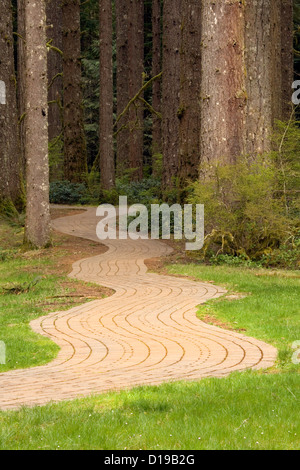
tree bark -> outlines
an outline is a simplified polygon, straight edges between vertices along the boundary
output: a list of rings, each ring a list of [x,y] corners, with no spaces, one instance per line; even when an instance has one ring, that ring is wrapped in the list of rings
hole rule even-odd
[[[144,6],[142,0],[128,0],[128,16],[129,20],[128,29],[128,90],[130,98],[134,97],[143,84],[144,61]],[[133,180],[141,180],[143,176],[143,121],[144,113],[143,104],[137,101],[129,108],[129,125],[130,129],[129,142],[129,166],[132,171],[131,176]]]
[[[245,86],[244,39],[244,2],[235,1],[229,2],[212,2],[208,0],[203,0],[202,24],[203,44],[202,50],[201,123],[201,157],[204,162],[222,161],[227,162],[234,162],[236,157],[244,152],[244,135],[245,114],[247,98]]]
[[[62,0],[63,43],[63,89],[64,93],[63,98],[64,102],[63,107],[64,151],[65,163],[64,161],[65,178],[69,181],[75,183],[81,182],[86,179],[87,171],[87,152],[83,119],[83,99],[81,83],[81,49],[80,40],[81,36],[80,23],[80,0]]]
[[[25,34],[25,0],[18,0],[17,5],[17,28],[18,32],[17,47],[17,104],[18,108],[19,130],[20,139],[21,157],[21,166],[22,172],[25,178],[26,171],[25,148],[26,135],[25,134],[25,121],[24,119],[26,106],[25,101],[25,50],[26,39]]]
[[[50,48],[48,54],[48,82],[49,86],[48,95],[48,101],[49,105],[48,110],[48,125],[49,140],[50,142],[62,133],[62,94],[63,90],[62,71],[63,67],[62,56],[59,52],[52,48],[51,46],[56,48],[60,51],[62,51],[62,29],[61,6],[61,0],[47,0],[46,5],[47,29],[47,43],[50,43]]]
[[[25,243],[33,247],[46,247],[50,241],[49,181],[48,148],[48,127],[47,98],[48,94],[47,83],[47,61],[45,0],[25,0],[26,57],[26,115],[25,119],[26,141],[26,147],[25,151],[26,159],[27,176],[26,180],[27,184],[26,220],[25,227]]]
[[[164,0],[163,13],[163,58],[162,103],[163,114],[162,119],[162,132],[163,140],[162,144],[163,152],[163,183],[166,189],[174,186],[174,178],[177,176],[178,168],[179,130],[179,119],[178,115],[179,107],[180,79],[180,49],[181,33],[180,28],[181,4],[181,0]]]
[[[197,179],[199,173],[200,153],[200,137],[201,121],[200,117],[201,111],[200,105],[201,67],[201,3],[197,0],[182,0],[181,51],[180,76],[181,75],[180,91],[179,122],[179,157],[178,170],[181,186],[184,187],[187,180],[193,180]]]
[[[21,164],[21,157],[19,141],[19,135],[17,111],[16,82],[14,60],[13,37],[12,15],[11,0],[3,0],[2,5],[2,12],[0,16],[0,115],[0,165],[1,169],[0,174],[0,209],[4,201],[9,201],[18,206],[20,205],[20,198],[21,192],[20,188]]]
[[[287,121],[289,120],[293,107],[291,100],[291,90],[294,79],[294,64],[293,35],[293,0],[282,0],[281,5],[281,55],[282,63],[281,67],[282,77],[281,81],[282,91],[282,120]]]
[[[162,68],[161,37],[161,0],[153,0],[152,3],[152,77],[156,76],[160,73]],[[162,143],[161,120],[157,115],[153,115],[152,134],[152,155],[161,154],[162,150]],[[161,114],[161,80],[155,80],[153,84],[152,93],[152,105],[155,111]],[[155,174],[155,160],[154,158],[153,166],[153,170]]]
[[[108,190],[114,187],[115,179],[114,148],[113,150],[113,64],[112,57],[113,51],[112,36],[113,32],[112,21],[112,7],[111,0],[99,0],[100,34],[100,122],[99,137],[100,141],[99,146],[101,182],[101,189]]]
[[[253,155],[270,151],[270,134],[272,126],[272,74],[274,71],[272,67],[272,37],[271,24],[272,11],[271,4],[273,0],[255,0],[252,2],[247,2],[245,13],[246,17],[245,40],[245,58],[247,81],[246,79],[247,99],[247,124],[245,128],[246,154]]]
[[[116,46],[117,52],[116,56],[117,68],[117,117],[122,113],[130,99],[128,85],[128,0],[116,0],[115,4],[116,12]],[[129,129],[127,125],[128,116],[126,115],[119,121],[117,129],[118,133],[116,139],[116,147],[117,173],[120,177],[125,170],[129,168]]]

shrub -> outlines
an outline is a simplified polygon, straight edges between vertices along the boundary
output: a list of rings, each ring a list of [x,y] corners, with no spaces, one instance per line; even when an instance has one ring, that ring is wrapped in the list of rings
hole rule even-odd
[[[258,156],[254,159],[240,157],[235,164],[220,165],[222,164],[201,165],[201,179],[191,185],[191,193],[187,201],[194,204],[205,204],[205,244],[199,256],[206,257],[210,250],[214,257],[220,254],[230,256],[225,261],[232,260],[232,257],[239,257],[239,262],[243,259],[256,261],[261,260],[272,265],[276,263],[280,264],[289,257],[287,253],[295,248],[295,241],[298,233],[295,201],[291,197],[288,203],[291,211],[287,211],[287,199],[280,190],[282,181],[282,167],[277,164],[278,154]],[[294,266],[297,261],[293,252],[290,256]],[[289,167],[285,164],[285,177],[289,172]],[[285,250],[285,256],[281,250]]]
[[[87,191],[86,185],[82,183],[72,183],[68,181],[58,181],[50,183],[50,202],[54,204],[72,204],[81,203],[82,198],[86,195]]]

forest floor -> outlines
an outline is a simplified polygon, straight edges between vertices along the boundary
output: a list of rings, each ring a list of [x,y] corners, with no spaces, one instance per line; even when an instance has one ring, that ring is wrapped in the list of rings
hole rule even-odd
[[[198,316],[202,321],[259,338],[274,345],[279,351],[278,360],[272,368],[264,371],[236,372],[223,379],[207,378],[192,383],[180,382],[152,387],[138,387],[129,392],[125,391],[16,411],[0,412],[0,449],[174,449],[298,449],[300,445],[299,394],[300,383],[299,364],[293,363],[293,343],[300,339],[299,322],[299,272],[240,268],[224,266],[215,267],[196,264],[183,253],[179,245],[175,244],[173,253],[167,260],[153,259],[147,261],[148,270],[184,278],[199,279],[226,287],[228,293],[227,297],[213,300],[199,307]],[[5,338],[11,347],[15,347],[10,363],[0,366],[0,371],[46,364],[58,354],[58,348],[54,343],[30,331],[29,321],[51,311],[58,306],[59,310],[68,309],[83,302],[112,294],[113,290],[66,277],[73,263],[80,259],[104,253],[106,248],[98,243],[66,235],[54,233],[54,246],[45,252],[20,253],[22,231],[0,222],[0,246],[4,252],[18,253],[16,257],[4,260],[0,267],[0,289],[18,287],[21,292],[4,292],[0,297],[0,339]],[[33,288],[26,291],[29,280],[35,280],[38,276],[42,277]],[[53,217],[68,214],[54,210]]]

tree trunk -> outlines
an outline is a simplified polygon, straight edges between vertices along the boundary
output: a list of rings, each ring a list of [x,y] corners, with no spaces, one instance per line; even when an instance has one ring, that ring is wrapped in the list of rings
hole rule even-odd
[[[192,1],[182,0],[181,53],[181,59],[180,70],[181,72],[179,118],[179,132],[180,136],[179,149],[179,166],[178,170],[181,186],[184,187],[187,179],[196,180],[199,174],[200,152],[200,131],[201,121],[200,116],[201,112],[200,105],[201,67],[201,2],[194,0]]]
[[[281,45],[281,6],[282,0],[271,0],[270,9],[270,24],[271,38],[270,42],[271,48],[271,59],[270,66],[271,76],[271,86],[272,94],[271,98],[272,102],[272,126],[276,120],[281,120],[283,107],[282,86],[282,75],[281,70],[282,66]],[[266,8],[266,2],[264,2],[264,11]]]
[[[21,156],[19,142],[19,136],[17,110],[16,91],[16,82],[14,61],[13,38],[12,13],[11,0],[3,0],[2,5],[2,12],[0,16],[0,165],[1,169],[0,174],[0,209],[5,200],[17,205],[20,205],[20,188]]]
[[[128,0],[128,16],[129,20],[128,31],[128,90],[130,99],[134,97],[143,84],[144,60],[144,6],[142,0]],[[129,142],[129,166],[132,171],[131,176],[133,180],[141,180],[143,176],[143,120],[144,112],[142,103],[137,101],[129,108],[129,125],[130,129]]]
[[[294,69],[293,30],[293,0],[282,0],[281,5],[281,55],[282,63],[281,67],[282,77],[281,83],[282,89],[282,120],[287,121],[289,120],[293,107],[291,100],[291,90],[294,79]]]
[[[25,243],[33,247],[45,247],[50,241],[49,182],[48,147],[47,98],[48,94],[47,83],[47,64],[45,0],[25,0],[26,57],[26,116],[25,120],[26,140],[26,145],[27,193],[25,235]]]
[[[152,3],[152,77],[157,76],[161,71],[162,65],[161,61],[162,57],[161,48],[161,0],[153,0]],[[155,154],[161,154],[162,150],[162,144],[161,119],[157,116],[153,114],[152,137],[152,153],[154,156],[153,169],[154,175],[156,170],[155,159]],[[152,105],[155,111],[161,113],[161,80],[155,80],[153,84],[152,93]]]
[[[202,58],[201,115],[201,159],[206,162],[219,161],[234,162],[236,157],[244,152],[244,126],[246,102],[244,50],[244,2],[212,2],[208,0],[203,0],[202,25],[203,42],[202,53]]]
[[[49,82],[48,99],[49,104],[48,111],[48,128],[49,140],[50,142],[62,133],[62,93],[63,89],[62,74],[63,63],[62,62],[62,55],[58,52],[62,51],[62,31],[61,8],[61,0],[47,0],[46,5],[47,29],[47,42],[50,42],[50,46],[58,49],[58,51],[50,47],[48,54],[48,84]]]
[[[112,56],[113,52],[112,37],[113,32],[112,23],[112,7],[111,0],[99,0],[100,32],[100,114],[99,145],[101,181],[101,189],[108,190],[114,186],[115,180],[114,150],[113,147],[113,67]]]
[[[63,75],[64,103],[63,107],[64,135],[64,153],[65,161],[64,165],[65,177],[68,181],[75,183],[85,181],[87,172],[87,153],[83,119],[83,99],[81,83],[81,47],[80,40],[81,36],[80,23],[80,0],[62,0],[62,7],[63,39]]]
[[[25,148],[25,119],[24,121],[26,107],[25,98],[25,43],[26,39],[25,34],[25,0],[18,0],[17,5],[17,28],[18,32],[17,47],[17,102],[18,109],[19,129],[20,140],[21,156],[21,166],[22,172],[25,178],[26,171]]]
[[[128,0],[116,0],[115,4],[116,8],[116,46],[117,52],[116,56],[117,68],[117,117],[121,114],[129,101],[128,78]],[[125,170],[129,168],[129,128],[127,127],[128,115],[125,115],[119,122],[117,129],[118,133],[116,138],[117,156],[117,173],[120,177]]]
[[[181,33],[180,28],[181,4],[181,0],[164,0],[163,13],[163,69],[162,92],[162,108],[163,112],[162,121],[162,132],[163,140],[162,144],[163,154],[163,181],[165,189],[174,186],[174,178],[176,177],[178,170],[179,129],[179,120],[178,116],[179,106],[180,80],[180,49]]]

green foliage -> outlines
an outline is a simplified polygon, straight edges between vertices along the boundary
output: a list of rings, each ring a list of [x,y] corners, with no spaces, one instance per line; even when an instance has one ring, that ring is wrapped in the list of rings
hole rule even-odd
[[[5,217],[9,218],[17,216],[18,213],[15,206],[11,200],[9,199],[0,199],[0,214]]]
[[[221,260],[220,254],[228,256],[222,260],[230,263],[237,257],[235,261],[238,265],[244,260],[260,261],[264,266],[283,266],[296,267],[300,265],[299,246],[300,229],[299,218],[299,180],[299,152],[300,132],[296,125],[287,126],[282,123],[278,123],[277,132],[274,137],[278,150],[266,155],[257,156],[254,158],[240,157],[235,164],[222,165],[217,163],[201,166],[201,179],[191,185],[188,202],[195,204],[205,204],[205,214],[206,234],[204,247],[199,254],[202,257],[211,257],[214,262]]]
[[[81,183],[72,183],[68,181],[57,181],[50,183],[50,203],[57,204],[80,204],[82,199],[87,193],[87,188],[85,184]]]
[[[119,201],[119,196],[127,196],[129,205],[137,203],[146,205],[158,203],[161,199],[161,184],[160,180],[154,177],[149,177],[137,182],[131,180],[130,175],[131,173],[129,169],[122,178],[116,180],[116,184],[115,188],[109,191],[103,191],[103,195],[101,203],[109,203],[117,205]]]

